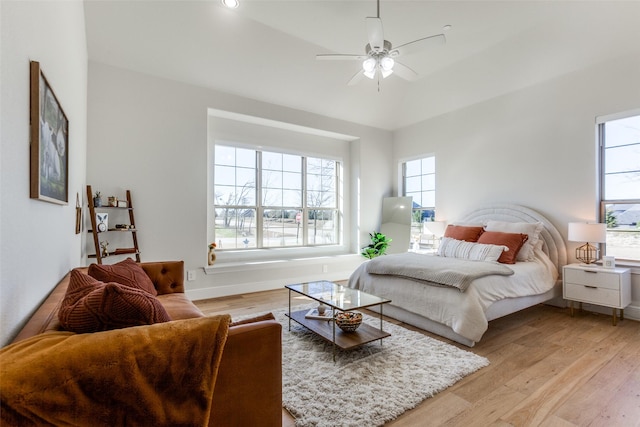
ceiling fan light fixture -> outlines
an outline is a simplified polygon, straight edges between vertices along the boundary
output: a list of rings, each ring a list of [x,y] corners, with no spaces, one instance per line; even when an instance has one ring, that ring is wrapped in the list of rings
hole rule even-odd
[[[393,74],[393,70],[391,69],[389,70],[381,69],[381,72],[383,79],[386,78],[392,74]]]
[[[364,73],[363,73],[366,77],[370,79],[374,79],[376,73],[376,69],[374,68],[373,70],[369,71],[364,71]]]
[[[376,62],[375,58],[370,57],[363,61],[362,65],[364,72],[365,70],[365,76],[367,72],[375,72]]]
[[[383,72],[388,71],[386,72],[392,71],[395,64],[395,62],[391,57],[387,56],[386,56],[381,59],[380,64],[381,68]]]
[[[222,3],[225,7],[233,9],[237,8],[239,5],[239,0],[221,0]]]

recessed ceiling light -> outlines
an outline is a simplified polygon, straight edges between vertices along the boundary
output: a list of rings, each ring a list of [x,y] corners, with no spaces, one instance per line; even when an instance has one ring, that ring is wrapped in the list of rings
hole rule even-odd
[[[228,8],[236,9],[239,5],[239,1],[237,0],[221,0],[223,5]]]
[[[450,30],[452,27],[453,26],[448,24],[444,26],[443,25],[443,30],[446,31]]]

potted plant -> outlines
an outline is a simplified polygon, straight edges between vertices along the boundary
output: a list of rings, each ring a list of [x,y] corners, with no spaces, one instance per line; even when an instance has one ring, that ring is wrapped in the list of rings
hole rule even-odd
[[[392,239],[388,239],[384,234],[377,232],[369,233],[371,239],[371,243],[367,246],[362,249],[361,254],[366,258],[371,259],[385,254],[388,247]]]
[[[102,207],[102,203],[101,194],[100,192],[96,192],[93,198],[93,201],[94,207]]]

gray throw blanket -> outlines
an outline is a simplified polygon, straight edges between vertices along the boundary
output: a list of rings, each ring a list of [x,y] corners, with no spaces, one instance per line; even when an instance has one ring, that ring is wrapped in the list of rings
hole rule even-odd
[[[479,278],[490,275],[502,275],[506,276],[514,274],[513,270],[503,264],[491,262],[462,260],[462,259],[425,255],[413,253],[403,253],[377,257],[367,262],[366,271],[371,274],[400,276],[438,286],[444,286],[456,288],[461,292],[465,291],[473,280]]]

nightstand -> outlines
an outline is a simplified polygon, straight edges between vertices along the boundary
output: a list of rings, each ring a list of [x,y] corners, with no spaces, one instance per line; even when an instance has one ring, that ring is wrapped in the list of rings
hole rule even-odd
[[[631,303],[631,292],[630,269],[626,268],[605,268],[597,266],[589,266],[582,264],[571,264],[563,267],[563,298],[570,301],[570,312],[573,317],[573,301],[580,302],[580,309],[583,302],[613,308],[613,326],[617,325],[617,310],[620,309],[620,319],[624,320],[624,308]]]

